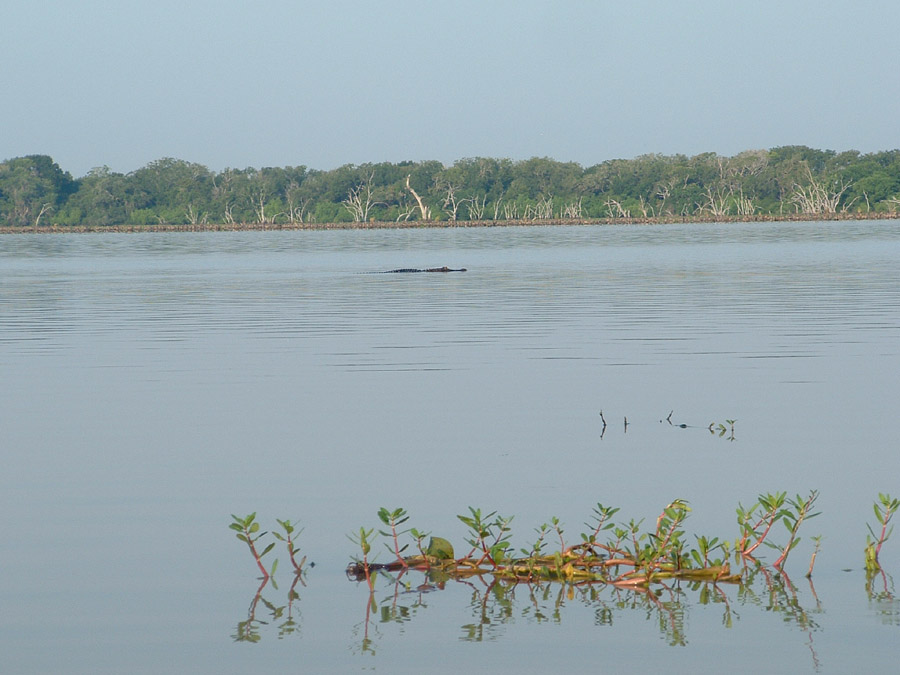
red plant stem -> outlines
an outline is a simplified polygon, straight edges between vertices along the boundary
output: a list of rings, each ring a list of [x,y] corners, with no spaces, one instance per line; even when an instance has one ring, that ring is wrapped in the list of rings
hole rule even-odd
[[[257,564],[262,573],[265,580],[268,580],[270,575],[269,574],[262,563],[254,545],[254,541],[250,538],[249,531],[246,535],[249,546]]]
[[[398,537],[395,524],[391,523],[391,529],[394,543],[395,553],[398,560],[404,567],[409,567],[405,560],[401,555],[398,542]]]
[[[666,538],[662,542],[659,547],[659,551],[662,552],[665,548],[669,541],[673,533],[679,524],[680,521],[673,521],[672,525],[666,534]],[[657,528],[657,537],[660,531]]]
[[[892,516],[890,506],[887,506],[885,513],[882,519],[882,530],[875,552],[875,561],[877,562],[880,551],[885,539],[886,528],[889,521]]]
[[[288,541],[289,551],[290,558],[292,565],[297,572],[302,572],[302,565],[298,564],[295,558],[293,546],[289,537]]]
[[[814,550],[813,554],[812,554],[808,571],[807,576],[808,579],[812,576],[813,570],[817,555],[818,550]]]
[[[248,612],[248,624],[255,621],[255,613],[258,602],[261,596],[261,593],[267,584],[268,579],[264,579],[261,584],[257,590],[255,595],[250,605]]]
[[[755,549],[761,545],[775,521],[775,512],[769,512],[761,519],[757,523],[753,528],[754,532],[759,525],[767,521],[767,526],[763,532],[752,546],[741,552],[745,555],[750,555]]]
[[[815,498],[805,501],[799,509],[796,520],[790,534],[787,544],[783,550],[781,555],[775,562],[773,566],[780,571],[791,549],[801,524],[804,520]]]

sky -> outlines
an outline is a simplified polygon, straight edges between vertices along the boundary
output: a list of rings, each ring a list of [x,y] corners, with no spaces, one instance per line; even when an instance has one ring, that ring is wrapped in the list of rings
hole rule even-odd
[[[453,0],[265,0],[153,0],[0,0],[0,160],[31,154],[48,154],[76,178],[101,165],[126,174],[165,156],[199,163],[217,171],[228,167],[303,166],[325,170],[346,164],[431,160],[449,164],[464,157],[549,158],[589,165],[651,153],[693,155],[707,151],[730,156],[745,150],[790,145],[867,152],[900,148],[900,1],[756,0],[749,2],[694,0]]]

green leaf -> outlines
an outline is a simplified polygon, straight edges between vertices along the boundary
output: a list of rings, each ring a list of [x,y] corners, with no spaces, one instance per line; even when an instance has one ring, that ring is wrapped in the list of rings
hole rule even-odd
[[[237,523],[233,523],[229,525],[229,528],[236,531],[241,532],[243,531],[243,527],[241,524]]]
[[[444,538],[432,536],[425,552],[428,556],[443,560],[449,560],[454,559],[454,550],[452,544]]]
[[[249,544],[249,541],[247,537],[242,533],[237,533],[236,536],[238,539],[244,542]]]
[[[264,556],[274,548],[275,544],[274,542],[270,542],[262,552],[260,555],[260,558]]]

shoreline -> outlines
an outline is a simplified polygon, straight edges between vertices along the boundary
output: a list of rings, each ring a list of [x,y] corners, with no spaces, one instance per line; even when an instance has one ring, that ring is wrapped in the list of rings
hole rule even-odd
[[[900,220],[900,211],[884,213],[853,214],[845,213],[770,215],[720,217],[702,216],[670,216],[619,218],[509,220],[404,221],[398,222],[381,221],[320,223],[297,222],[293,223],[240,223],[159,225],[56,226],[20,227],[0,226],[0,234],[46,234],[89,233],[191,232],[304,230],[309,231],[340,230],[405,229],[489,227],[569,226],[576,225],[632,225],[742,223],[853,221],[880,220]]]

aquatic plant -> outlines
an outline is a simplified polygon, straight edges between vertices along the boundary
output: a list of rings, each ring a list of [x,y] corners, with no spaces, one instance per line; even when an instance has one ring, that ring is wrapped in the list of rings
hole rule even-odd
[[[821,545],[822,535],[810,537],[814,544],[814,549],[811,555],[810,563],[806,577],[811,580],[813,570],[816,560]]]
[[[398,532],[397,528],[409,519],[404,509],[398,508],[392,511],[382,507],[378,512],[378,516],[381,521],[390,528],[390,533],[379,531],[382,536],[391,536],[393,543],[393,552],[402,566],[406,564],[404,559],[402,553],[407,547],[406,545],[400,548],[398,541],[399,534],[403,534],[403,532]]]
[[[735,437],[734,426],[737,420],[733,419],[726,419],[724,424],[720,422],[711,422],[708,427],[709,433],[716,434],[717,432],[719,437],[724,437],[727,431],[729,433],[728,440],[734,441]]]
[[[776,493],[760,494],[755,504],[750,508],[746,510],[740,502],[737,508],[738,523],[741,530],[741,537],[736,543],[735,549],[742,555],[749,557],[766,539],[771,529],[772,525],[786,513],[782,508],[785,502],[786,496],[785,492]]]
[[[371,551],[371,541],[374,537],[374,528],[366,530],[364,527],[360,527],[359,532],[348,535],[348,538],[358,546],[362,554],[362,559],[356,558],[356,565],[362,572],[371,589],[374,585],[370,574],[372,567],[367,557]]]
[[[473,548],[463,560],[468,563],[472,562],[471,556],[479,549],[481,554],[473,566],[477,568],[486,560],[496,569],[506,556],[506,551],[509,547],[511,517],[507,518],[497,515],[496,511],[482,516],[481,509],[469,508],[470,516],[458,515],[457,518],[467,526],[472,536],[466,540]]]
[[[306,555],[298,562],[295,557],[299,550],[294,541],[295,531],[295,527],[290,520],[283,520],[275,519],[284,531],[283,535],[277,531],[273,532],[273,536],[280,541],[285,542],[288,552],[290,561],[296,574],[301,574],[303,571],[303,566],[306,560]],[[298,536],[302,531],[302,529],[296,532]]]
[[[262,558],[274,548],[275,544],[274,542],[269,543],[261,552],[258,552],[256,545],[259,540],[267,534],[267,532],[259,532],[260,526],[256,519],[256,511],[242,518],[232,514],[233,522],[229,525],[230,529],[236,531],[236,537],[247,544],[253,557],[263,576],[263,580],[268,580],[275,571],[277,567],[277,558],[273,563],[271,572],[267,571],[262,562]]]
[[[759,567],[765,564],[755,557],[757,549],[764,544],[779,553],[770,568],[781,575],[789,555],[801,542],[799,532],[803,523],[820,514],[812,510],[819,494],[813,489],[808,495],[789,498],[785,492],[760,494],[751,508],[737,507],[740,536],[734,543],[720,537],[694,534],[692,543],[686,538],[684,525],[692,510],[687,500],[676,499],[661,510],[652,529],[645,528],[643,519],[615,522],[619,509],[598,503],[578,543],[566,545],[564,524],[555,516],[535,529],[537,537],[529,546],[518,549],[519,557],[513,554],[511,524],[513,519],[472,507],[457,517],[467,528],[466,542],[472,547],[461,558],[453,558],[452,547],[446,540],[432,536],[428,549],[422,545],[426,534],[415,530],[399,530],[409,517],[405,509],[380,509],[377,516],[391,529],[379,533],[390,538],[389,548],[395,559],[387,564],[377,564],[368,559],[373,531],[363,527],[351,537],[364,553],[347,567],[350,579],[366,580],[373,587],[372,573],[403,572],[409,569],[437,571],[447,578],[463,579],[483,575],[514,582],[559,581],[578,583],[602,583],[624,588],[641,588],[669,579],[717,583],[739,583],[751,564]],[[785,542],[773,541],[772,528],[779,520],[789,532]],[[399,541],[405,533],[415,539],[416,555],[403,555],[409,545]],[[732,574],[730,562],[733,550],[737,560],[744,560],[744,571]],[[814,537],[815,548],[809,569],[810,576],[822,537]]]
[[[702,428],[706,428],[713,434],[721,438],[725,437],[730,441],[736,441],[735,428],[736,419],[726,419],[724,423],[718,422],[711,422],[706,426],[685,423],[673,421],[674,410],[670,410],[669,414],[663,419],[659,419],[660,423],[666,423],[670,426],[677,429]],[[604,438],[608,425],[607,421],[602,410],[599,410],[599,416],[602,424],[600,434],[600,440]],[[627,416],[623,416],[623,433],[627,433],[628,429],[631,424],[628,420]]]
[[[877,522],[876,529],[880,528],[877,533],[868,523],[867,527],[869,532],[865,549],[865,565],[867,572],[872,573],[880,571],[879,555],[883,545],[893,533],[893,525],[888,529],[889,522],[900,507],[900,499],[894,499],[888,494],[879,493],[879,497],[873,506]]]
[[[232,514],[233,522],[229,524],[229,528],[235,531],[237,538],[247,544],[253,558],[261,572],[264,583],[273,577],[278,565],[278,559],[274,560],[270,570],[267,570],[261,559],[276,547],[276,542],[269,542],[260,552],[259,548],[260,542],[268,533],[267,531],[260,532],[260,525],[256,519],[256,511],[246,516],[242,517]],[[285,543],[295,577],[301,576],[305,572],[306,555],[298,561],[296,556],[299,552],[299,548],[296,543],[296,538],[303,530],[296,530],[296,525],[289,520],[276,520],[283,532],[275,531],[271,533],[277,540]],[[295,578],[292,588],[296,585],[297,579]]]
[[[805,500],[798,494],[795,498],[786,500],[791,508],[784,513],[782,520],[789,532],[789,538],[787,544],[780,548],[781,553],[773,565],[776,569],[781,570],[790,552],[802,541],[797,535],[801,523],[819,515],[821,512],[809,513],[818,496],[818,491],[812,490]],[[776,544],[767,541],[767,545],[775,548],[779,548]]]

